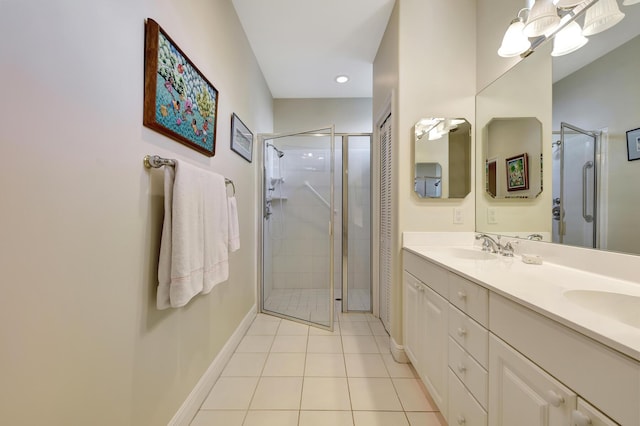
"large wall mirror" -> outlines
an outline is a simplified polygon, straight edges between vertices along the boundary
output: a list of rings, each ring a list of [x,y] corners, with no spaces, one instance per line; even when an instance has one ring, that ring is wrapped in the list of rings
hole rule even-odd
[[[414,151],[414,191],[419,198],[436,198],[445,199],[466,197],[471,191],[471,126],[467,120],[462,118],[439,118],[431,117],[422,119],[415,124]]]
[[[553,43],[544,44],[477,95],[477,156],[478,182],[476,205],[477,231],[524,236],[538,232],[551,242],[636,254],[640,254],[640,228],[637,224],[637,212],[640,207],[640,191],[634,187],[640,180],[640,161],[633,161],[634,157],[640,157],[637,146],[627,141],[627,132],[640,128],[640,3],[626,7],[619,1],[620,8],[626,16],[620,23],[604,32],[589,37],[588,43],[575,53],[553,58],[549,55]],[[485,158],[487,126],[494,118],[517,117],[535,117],[541,123],[543,144],[542,155],[543,191],[538,198],[519,200],[495,199],[485,192],[486,178]]]

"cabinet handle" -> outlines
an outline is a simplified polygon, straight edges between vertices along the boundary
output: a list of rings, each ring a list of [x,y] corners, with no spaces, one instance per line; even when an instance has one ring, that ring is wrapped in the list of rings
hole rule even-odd
[[[466,368],[463,364],[459,364],[457,368],[459,373],[463,374],[464,373],[466,372]]]
[[[554,391],[553,390],[549,390],[546,394],[546,398],[547,402],[551,404],[552,406],[557,407],[561,406],[565,401],[563,397]]]
[[[458,291],[457,294],[457,296],[461,299],[466,299],[467,295],[462,291]]]
[[[467,334],[467,331],[463,328],[461,327],[457,329],[457,332],[458,336],[463,337]]]
[[[457,419],[457,423],[460,425],[462,425],[466,423],[466,420],[464,416],[460,415],[458,415]]]
[[[587,426],[592,425],[592,421],[591,420],[588,416],[581,412],[576,410],[575,409],[572,413],[572,426]]]

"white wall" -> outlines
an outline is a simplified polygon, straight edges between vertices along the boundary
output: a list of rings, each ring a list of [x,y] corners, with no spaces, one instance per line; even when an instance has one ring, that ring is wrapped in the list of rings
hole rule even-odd
[[[7,0],[0,7],[0,34],[4,41],[0,57],[5,104],[0,132],[0,157],[5,160],[0,172],[1,211],[0,216],[0,267],[2,274],[0,305],[0,333],[1,349],[0,423],[15,425],[163,425],[168,422],[255,301],[256,264],[255,167],[229,150],[230,113],[236,112],[255,133],[272,131],[272,99],[229,0],[191,0],[187,2],[108,0],[85,2],[62,0],[46,2]],[[162,170],[145,171],[141,160],[146,153],[182,159],[234,179],[239,203],[242,248],[230,257],[230,280],[178,310],[156,311],[155,306],[156,271],[163,208]],[[216,157],[209,158],[142,126],[144,21],[148,16],[156,19],[220,92]]]
[[[561,120],[581,128],[594,130],[608,128],[608,148],[605,152],[609,171],[603,182],[608,188],[608,232],[607,249],[616,251],[638,253],[638,242],[640,238],[640,229],[637,225],[637,214],[640,203],[640,193],[629,184],[640,181],[640,161],[627,161],[627,152],[626,131],[640,127],[640,85],[638,81],[640,37],[636,37],[622,46],[554,84],[553,89],[553,115],[554,129],[559,129]]]
[[[274,128],[276,133],[286,133],[296,131],[312,130],[334,124],[336,133],[364,133],[372,131],[372,98],[319,98],[315,99],[274,99]]]

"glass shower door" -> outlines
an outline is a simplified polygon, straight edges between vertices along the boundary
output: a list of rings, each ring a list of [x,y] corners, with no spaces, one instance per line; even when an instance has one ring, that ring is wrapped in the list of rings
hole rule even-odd
[[[559,233],[559,242],[565,244],[586,247],[597,247],[596,227],[597,221],[597,166],[596,155],[597,135],[592,132],[583,130],[566,123],[561,123],[561,136],[560,147],[561,151],[560,172],[560,186],[559,209],[560,214]]]
[[[262,199],[263,203],[260,305],[263,312],[329,329],[333,328],[334,297],[333,288],[334,267],[333,224],[336,210],[333,191],[334,165],[334,129],[332,127],[308,132],[278,135],[260,135],[259,140],[263,153]]]

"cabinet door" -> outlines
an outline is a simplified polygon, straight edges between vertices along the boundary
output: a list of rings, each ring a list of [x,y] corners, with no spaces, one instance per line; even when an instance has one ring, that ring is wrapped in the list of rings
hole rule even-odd
[[[489,424],[493,426],[545,426],[568,425],[571,421],[571,413],[576,407],[576,395],[563,385],[494,335],[490,333],[489,404]]]
[[[420,375],[435,402],[443,413],[447,413],[448,387],[448,318],[449,302],[427,286],[423,286],[420,310],[423,317],[418,324],[424,362],[424,373]]]
[[[579,397],[578,400],[577,409],[572,414],[572,426],[619,426],[617,423],[610,419],[594,407]]]
[[[419,291],[421,283],[413,276],[404,270],[403,279],[403,344],[405,352],[411,362],[420,375],[422,370],[419,358],[420,358],[419,349],[420,341],[418,335],[418,305],[420,302],[420,295]]]

